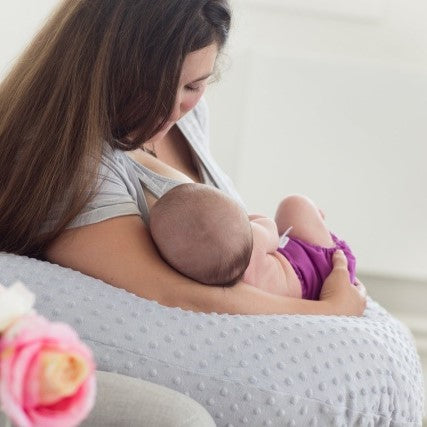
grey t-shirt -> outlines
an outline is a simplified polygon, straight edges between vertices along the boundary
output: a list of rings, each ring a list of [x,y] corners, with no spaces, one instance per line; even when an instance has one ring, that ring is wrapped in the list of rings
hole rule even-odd
[[[120,216],[133,214],[140,215],[146,224],[148,223],[149,213],[142,186],[148,189],[154,196],[158,198],[181,182],[157,174],[134,160],[123,151],[111,148],[106,142],[99,172],[98,190],[94,197],[66,228],[72,228],[100,222],[107,219]],[[229,178],[216,163],[209,152],[209,143],[208,114],[206,102],[202,99],[195,108],[180,120],[177,124],[189,144],[204,183],[214,186],[222,190],[239,202],[244,207],[243,203]],[[49,231],[59,218],[60,207],[53,209],[48,219],[43,226],[41,232]]]

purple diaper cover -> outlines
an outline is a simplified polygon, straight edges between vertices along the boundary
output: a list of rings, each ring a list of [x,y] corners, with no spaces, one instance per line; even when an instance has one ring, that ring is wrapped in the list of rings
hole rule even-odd
[[[328,248],[308,243],[299,239],[291,237],[284,248],[278,248],[278,250],[290,263],[299,278],[302,288],[302,297],[305,299],[318,300],[323,283],[332,270],[333,266],[332,259],[333,253],[338,249],[342,249],[347,258],[351,284],[355,282],[355,274],[356,260],[349,247],[346,242],[338,239],[332,232],[331,235],[336,247]]]

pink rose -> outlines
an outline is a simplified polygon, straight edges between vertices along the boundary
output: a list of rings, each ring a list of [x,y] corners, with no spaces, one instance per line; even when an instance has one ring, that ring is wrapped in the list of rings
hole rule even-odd
[[[94,372],[95,368],[91,351],[80,341],[78,336],[72,328],[62,323],[52,323],[37,315],[27,315],[15,322],[2,336],[0,342],[0,397],[2,408],[15,424],[24,427],[42,426],[47,427],[65,427],[77,425],[86,417],[94,405],[96,388]]]

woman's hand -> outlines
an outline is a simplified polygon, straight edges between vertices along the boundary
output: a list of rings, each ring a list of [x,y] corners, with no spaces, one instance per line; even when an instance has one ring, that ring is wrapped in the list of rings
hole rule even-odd
[[[327,306],[327,310],[330,314],[341,315],[362,315],[366,306],[366,290],[363,284],[357,279],[354,287],[351,283],[349,273],[347,267],[347,259],[341,250],[337,250],[333,256],[333,262],[334,266],[332,271],[326,279],[323,285],[320,295],[319,300],[323,302]]]

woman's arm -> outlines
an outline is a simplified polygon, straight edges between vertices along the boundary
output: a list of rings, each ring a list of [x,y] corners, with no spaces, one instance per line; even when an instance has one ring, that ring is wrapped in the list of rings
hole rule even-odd
[[[145,298],[157,301],[163,305],[196,311],[238,314],[335,314],[362,315],[365,305],[365,300],[350,283],[344,269],[337,270],[332,284],[325,284],[328,291],[323,301],[312,301],[276,296],[262,291],[242,282],[230,288],[226,288],[202,285],[183,276],[166,264],[159,255],[151,239],[149,232],[140,217],[136,215],[129,215],[109,219],[102,222],[68,230],[52,243],[46,252],[46,258],[51,262],[74,269]]]

